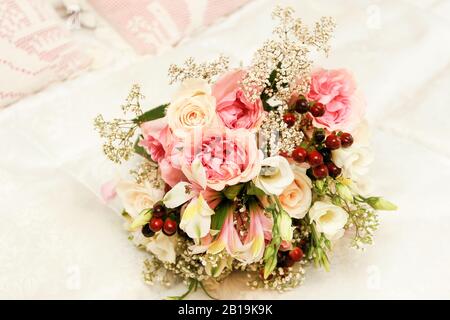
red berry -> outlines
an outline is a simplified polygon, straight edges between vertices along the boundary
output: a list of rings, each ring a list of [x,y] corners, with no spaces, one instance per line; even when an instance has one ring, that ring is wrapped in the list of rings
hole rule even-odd
[[[318,166],[313,168],[313,174],[315,178],[319,179],[323,179],[327,177],[328,175],[328,169],[326,165],[322,164]]]
[[[164,216],[166,212],[166,208],[164,206],[160,201],[153,206],[153,210],[152,212],[154,217],[156,217],[160,218]]]
[[[318,102],[311,106],[310,110],[311,114],[315,117],[319,117],[323,116],[325,112],[325,108],[324,105]]]
[[[153,232],[157,232],[161,230],[164,224],[164,221],[160,218],[154,217],[150,220],[149,224],[150,228]]]
[[[295,261],[289,257],[285,259],[283,263],[283,266],[287,268],[292,267],[296,261]]]
[[[330,162],[331,163],[327,163],[327,167],[329,175],[334,178],[338,177],[341,174],[342,170],[341,168],[337,167],[334,163]]]
[[[292,158],[296,161],[300,163],[305,162],[308,156],[308,155],[307,151],[303,148],[301,147],[297,147],[292,153]]]
[[[168,236],[172,235],[176,232],[177,228],[177,222],[169,218],[167,218],[164,223],[163,230],[164,234],[168,235]]]
[[[290,158],[291,157],[288,152],[284,151],[280,151],[282,152],[279,152],[279,155],[286,158]]]
[[[289,258],[296,262],[301,260],[303,257],[303,251],[298,247],[294,247],[289,253]]]
[[[295,124],[296,120],[296,116],[292,113],[287,113],[283,115],[283,121],[288,125],[286,126],[291,127]]]
[[[323,164],[323,157],[320,152],[316,151],[318,150],[312,150],[308,155],[308,163],[313,167]]]
[[[335,134],[331,134],[326,138],[325,143],[328,149],[334,150],[339,149],[341,146],[341,142],[340,138],[336,135]]]
[[[297,101],[295,105],[295,111],[296,111],[301,114],[303,114],[309,111],[309,104],[307,100],[303,97]]]
[[[340,136],[341,143],[343,148],[349,147],[353,144],[354,140],[351,134],[349,133],[342,133]]]

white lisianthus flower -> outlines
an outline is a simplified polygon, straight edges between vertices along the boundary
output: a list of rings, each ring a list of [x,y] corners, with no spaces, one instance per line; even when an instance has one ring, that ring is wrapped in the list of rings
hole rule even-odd
[[[261,171],[259,175],[254,180],[255,185],[262,190],[267,194],[280,195],[286,187],[290,185],[294,179],[294,175],[288,161],[284,157],[278,156],[274,156],[263,159],[261,163]]]
[[[336,240],[340,238],[344,233],[344,226],[346,225],[348,218],[348,213],[341,208],[333,204],[321,201],[316,201],[313,205],[309,211],[309,216],[311,221],[315,222],[316,227],[318,231],[322,233],[330,240]]]
[[[373,156],[370,148],[362,145],[355,144],[350,147],[346,148],[342,148],[332,151],[332,157],[333,161],[338,167],[342,168],[344,176],[351,179],[356,183],[362,182],[365,175],[369,172],[369,167],[373,160]]]
[[[176,263],[176,251],[177,235],[167,236],[162,232],[158,232],[152,237],[150,239],[146,245],[146,249],[152,253],[160,260],[164,262],[172,263]]]
[[[216,103],[215,99],[211,94],[211,87],[204,79],[187,79],[182,83],[180,88],[175,95],[171,103],[167,108],[167,113],[168,125],[175,135],[182,137],[184,136],[192,130],[206,128],[219,123],[216,113]]]
[[[294,163],[291,167],[294,174],[294,179],[292,183],[283,190],[279,197],[280,202],[283,208],[292,218],[301,219],[305,216],[309,209],[311,205],[312,197],[312,183],[310,178],[306,174],[306,168],[301,167],[295,164]]]
[[[121,180],[117,183],[116,188],[116,192],[120,199],[123,204],[125,210],[132,218],[136,218],[143,210],[152,208],[154,204],[162,199],[164,195],[164,190],[153,187],[150,182],[147,181],[142,184],[140,184],[130,181]]]

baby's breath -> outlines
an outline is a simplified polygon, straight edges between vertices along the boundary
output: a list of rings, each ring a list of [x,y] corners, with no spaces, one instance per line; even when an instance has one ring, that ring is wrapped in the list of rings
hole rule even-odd
[[[170,84],[177,82],[181,82],[187,79],[203,79],[211,83],[215,77],[222,74],[228,70],[229,58],[225,56],[221,55],[216,59],[210,62],[198,63],[195,62],[194,58],[191,57],[186,60],[182,66],[177,65],[173,64],[169,67],[168,76],[169,74]]]
[[[105,121],[102,115],[98,115],[94,120],[94,128],[98,131],[101,138],[105,139],[103,146],[103,150],[106,156],[112,161],[118,163],[129,160],[129,159],[133,152],[135,134],[138,127],[136,123],[132,120],[116,118],[110,121]],[[124,114],[130,113],[134,114],[134,119],[142,114],[142,110],[140,104],[140,100],[144,97],[140,92],[140,87],[134,84],[125,102],[121,107]]]
[[[262,95],[269,97],[275,97],[279,100],[284,101],[288,101],[293,94],[305,94],[309,91],[310,74],[312,62],[309,58],[310,46],[322,52],[328,53],[329,49],[329,41],[335,26],[334,22],[331,18],[323,17],[320,21],[316,23],[312,33],[303,23],[301,19],[294,17],[294,10],[289,7],[285,8],[277,7],[273,13],[273,18],[278,20],[279,24],[274,29],[274,34],[275,38],[268,41],[257,51],[253,59],[253,63],[242,83],[248,97],[253,100],[257,99]]]

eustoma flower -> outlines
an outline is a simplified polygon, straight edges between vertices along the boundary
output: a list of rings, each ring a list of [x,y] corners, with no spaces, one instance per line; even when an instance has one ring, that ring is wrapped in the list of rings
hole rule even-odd
[[[254,182],[256,186],[262,190],[267,194],[280,195],[286,187],[290,185],[294,179],[294,176],[288,161],[284,157],[278,156],[274,156],[263,159],[261,172],[259,176],[255,178]]]
[[[369,147],[368,147],[355,144],[348,148],[343,148],[336,150],[332,151],[332,157],[335,164],[343,169],[345,176],[350,178],[356,183],[361,183],[369,170],[369,166],[373,160],[373,156],[371,151]]]
[[[243,70],[237,69],[226,74],[216,82],[213,88],[212,93],[216,100],[216,111],[220,119],[225,126],[231,129],[236,129],[240,128],[249,129],[257,129],[261,124],[265,114],[261,99],[257,99],[253,102],[246,97],[242,89],[240,82],[247,73]]]
[[[265,248],[265,240],[270,240],[273,222],[265,216],[264,211],[256,202],[251,202],[249,206],[249,222],[244,222],[240,216],[235,217],[235,207],[230,205],[226,217],[220,232],[216,240],[208,247],[208,253],[215,254],[225,250],[234,258],[242,262],[249,264],[261,260],[263,256]]]
[[[309,211],[309,216],[311,221],[315,222],[317,230],[322,233],[330,240],[336,240],[340,238],[344,233],[344,226],[346,225],[348,218],[348,213],[343,209],[333,204],[321,201],[316,201]]]

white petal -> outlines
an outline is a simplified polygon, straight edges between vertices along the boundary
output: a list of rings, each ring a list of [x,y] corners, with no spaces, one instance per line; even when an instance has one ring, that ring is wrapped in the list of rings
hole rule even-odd
[[[288,162],[284,157],[278,156],[264,158],[261,164],[263,168],[261,171],[263,171],[266,167],[268,171],[274,171],[267,173],[262,172],[254,181],[256,186],[261,189],[268,194],[280,195],[286,187],[292,183],[294,179],[294,175],[290,166]]]
[[[164,262],[175,263],[176,259],[176,254],[175,247],[176,249],[177,236],[174,235],[170,236],[166,236],[164,233],[160,232],[150,239],[152,240],[147,244],[146,248],[156,256],[160,260]]]
[[[211,216],[214,212],[208,205],[200,193],[199,198],[194,198],[189,204],[184,211],[181,217],[180,228],[187,233],[190,238],[195,239],[199,239],[207,235],[210,230],[211,220]]]
[[[196,193],[192,191],[192,189],[191,184],[190,184],[186,182],[180,182],[174,186],[169,192],[167,192],[163,199],[163,201],[166,207],[170,208],[174,208],[179,206],[183,204],[194,197]]]
[[[192,163],[191,165],[191,169],[189,170],[183,170],[183,172],[190,181],[193,182],[197,183],[202,189],[206,189],[207,180],[206,177],[206,171],[200,160],[201,159],[196,158]]]

